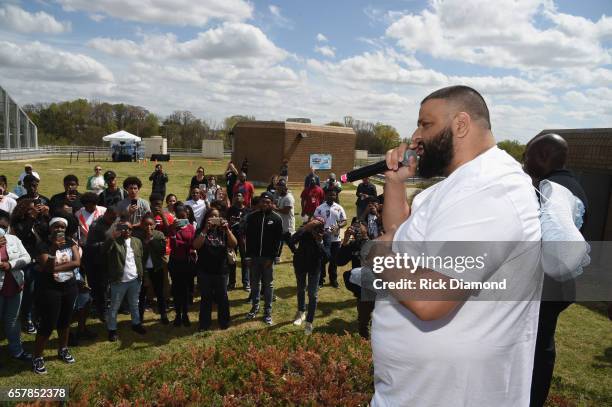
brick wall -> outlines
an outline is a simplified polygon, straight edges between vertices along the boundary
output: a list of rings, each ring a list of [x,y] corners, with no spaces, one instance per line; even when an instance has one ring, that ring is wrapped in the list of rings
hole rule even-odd
[[[267,183],[273,174],[277,174],[284,158],[289,159],[289,182],[302,182],[309,171],[310,154],[332,154],[332,171],[316,171],[321,178],[327,177],[330,172],[335,172],[338,177],[342,174],[352,169],[354,165],[355,133],[351,128],[312,125],[308,124],[288,122],[245,122],[237,124],[234,130],[235,141],[233,159],[239,166],[246,155],[249,161],[249,178],[254,181]],[[306,138],[299,138],[298,133],[306,133]]]

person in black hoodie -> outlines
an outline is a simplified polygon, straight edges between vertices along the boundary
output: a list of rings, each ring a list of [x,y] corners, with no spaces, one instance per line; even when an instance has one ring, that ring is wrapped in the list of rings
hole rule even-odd
[[[329,258],[329,252],[323,242],[325,220],[320,217],[314,217],[294,233],[290,240],[292,245],[298,244],[293,260],[293,264],[297,283],[297,291],[298,309],[293,324],[299,327],[305,319],[305,332],[308,336],[312,333],[313,327],[314,315],[316,310],[322,259]],[[306,287],[308,290],[308,313],[306,313],[305,296]]]
[[[371,315],[374,309],[375,302],[362,297],[362,287],[350,281],[351,271],[353,269],[361,267],[361,250],[365,242],[368,242],[368,229],[364,222],[353,218],[350,226],[346,231],[341,246],[338,251],[336,257],[336,262],[338,266],[343,266],[351,262],[351,270],[343,272],[343,279],[348,290],[352,292],[357,299],[358,329],[361,337],[369,339],[369,327],[371,319]]]
[[[250,268],[251,276],[251,291],[252,307],[247,315],[247,319],[254,319],[259,310],[260,290],[260,281],[263,285],[265,305],[264,310],[264,322],[269,325],[273,324],[271,315],[273,295],[273,262],[278,253],[283,234],[282,221],[281,217],[273,211],[273,196],[268,192],[261,193],[259,204],[260,210],[247,215],[245,232],[246,242],[246,261]]]

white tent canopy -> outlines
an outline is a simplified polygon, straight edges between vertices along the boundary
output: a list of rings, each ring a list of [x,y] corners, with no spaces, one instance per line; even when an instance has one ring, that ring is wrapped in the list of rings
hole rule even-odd
[[[114,142],[128,142],[126,143],[135,142],[141,142],[141,138],[126,131],[120,129],[120,131],[107,135],[103,137],[103,141]]]

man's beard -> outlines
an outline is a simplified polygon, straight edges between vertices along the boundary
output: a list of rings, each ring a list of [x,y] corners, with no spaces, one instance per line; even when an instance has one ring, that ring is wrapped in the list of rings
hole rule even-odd
[[[440,132],[430,141],[423,141],[422,145],[423,153],[419,159],[417,173],[420,177],[427,178],[444,175],[444,171],[450,164],[454,156],[453,145],[453,137],[451,128],[447,127]]]

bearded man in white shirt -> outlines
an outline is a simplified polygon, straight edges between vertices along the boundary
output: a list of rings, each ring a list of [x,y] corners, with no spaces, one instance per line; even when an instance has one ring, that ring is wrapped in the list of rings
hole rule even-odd
[[[388,300],[378,300],[373,315],[372,338],[375,392],[371,406],[528,406],[542,276],[538,265],[540,257],[539,244],[541,237],[538,202],[529,178],[522,173],[521,165],[497,147],[491,129],[488,109],[482,95],[467,86],[453,86],[434,92],[422,101],[417,124],[410,146],[403,144],[386,154],[388,170],[385,175],[383,222],[386,233],[380,240],[392,247],[390,254],[405,253],[405,247],[423,247],[435,242],[477,242],[476,249],[489,250],[487,272],[504,274],[520,297],[489,297],[486,302],[477,298],[484,291],[456,290],[452,294],[442,290],[417,290],[419,295],[394,292]],[[408,278],[412,280],[429,279],[448,283],[458,279],[457,270],[435,265],[428,268],[420,266]],[[410,207],[406,199],[405,180],[414,175],[425,177],[442,176],[446,178],[417,195]],[[418,163],[411,157],[407,166],[398,166],[408,148],[415,150],[419,158]],[[397,281],[396,269],[388,269],[380,275],[385,282]],[[479,277],[481,282],[491,276]]]

